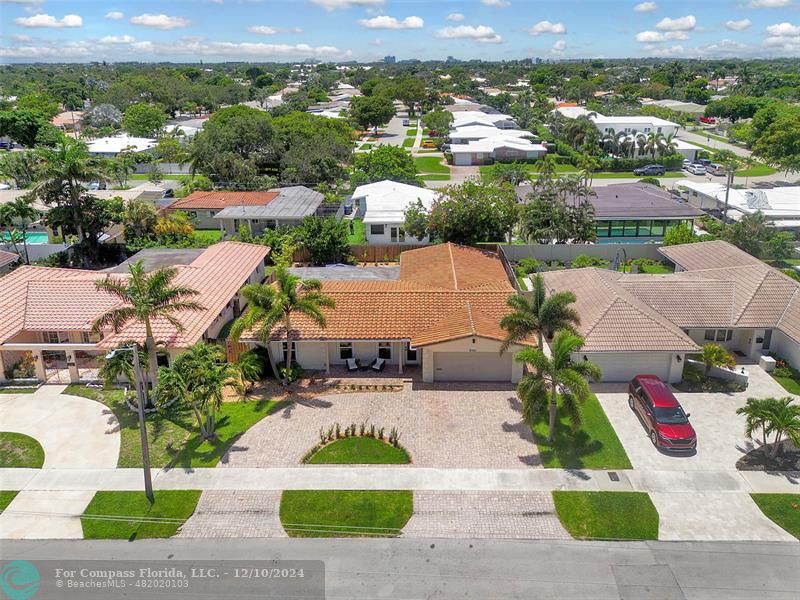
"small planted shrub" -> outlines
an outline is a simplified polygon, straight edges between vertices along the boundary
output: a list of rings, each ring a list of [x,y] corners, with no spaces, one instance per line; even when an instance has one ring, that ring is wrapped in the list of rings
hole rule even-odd
[[[541,266],[541,262],[534,258],[523,258],[516,264],[515,269],[516,274],[520,276],[526,276],[537,271]]]
[[[598,257],[587,255],[578,255],[572,260],[571,267],[575,269],[581,268],[592,267],[605,268],[609,266],[609,261]]]

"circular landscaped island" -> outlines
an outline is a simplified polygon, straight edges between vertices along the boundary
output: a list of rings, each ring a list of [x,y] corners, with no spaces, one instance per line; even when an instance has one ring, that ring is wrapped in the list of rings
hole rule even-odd
[[[315,451],[303,462],[310,464],[406,464],[410,463],[409,455],[404,448],[390,444],[383,440],[371,437],[357,436],[338,439],[326,444]]]
[[[41,445],[38,441],[31,437],[21,433],[11,432],[0,432],[0,468],[42,468],[44,461],[44,451]]]

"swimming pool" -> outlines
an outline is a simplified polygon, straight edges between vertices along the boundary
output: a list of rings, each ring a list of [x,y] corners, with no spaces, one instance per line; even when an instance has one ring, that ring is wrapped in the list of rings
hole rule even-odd
[[[48,236],[47,232],[30,231],[25,233],[25,237],[28,244],[34,245],[39,244],[44,244],[48,243]],[[0,241],[8,242],[10,238],[9,232],[2,232],[0,235]]]

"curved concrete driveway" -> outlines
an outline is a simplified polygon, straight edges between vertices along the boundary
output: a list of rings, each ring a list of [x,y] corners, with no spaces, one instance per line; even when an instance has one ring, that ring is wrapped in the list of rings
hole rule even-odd
[[[24,434],[34,438],[42,445],[45,453],[44,468],[116,468],[120,447],[120,437],[118,423],[111,410],[101,403],[86,398],[62,394],[66,386],[44,386],[32,394],[3,394],[0,398],[0,429]]]
[[[26,434],[38,440],[45,452],[44,469],[97,468],[114,468],[117,464],[120,447],[120,436],[118,423],[112,412],[104,405],[86,398],[62,394],[66,386],[44,386],[32,394],[9,394],[0,396],[0,429]],[[93,491],[50,491],[26,489],[20,492],[0,516],[0,538],[27,539],[82,538],[81,515],[94,495]]]

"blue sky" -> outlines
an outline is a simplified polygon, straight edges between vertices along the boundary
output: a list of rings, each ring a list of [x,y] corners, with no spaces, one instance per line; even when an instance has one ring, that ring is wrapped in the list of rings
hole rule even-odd
[[[286,61],[310,58],[329,60],[377,60],[390,53],[398,58],[443,59],[449,55],[462,59],[491,59],[660,56],[667,57],[749,57],[800,56],[800,0],[702,0],[690,2],[659,0],[653,2],[592,0],[143,0],[0,0],[0,62],[109,60],[170,61]]]

